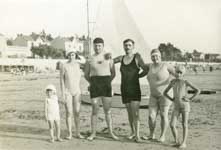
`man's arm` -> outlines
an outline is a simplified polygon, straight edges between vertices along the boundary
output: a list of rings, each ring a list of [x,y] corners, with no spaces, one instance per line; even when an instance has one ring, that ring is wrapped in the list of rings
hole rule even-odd
[[[173,76],[175,76],[175,68],[170,64],[165,64],[167,65],[167,69],[169,73]]]
[[[114,64],[115,63],[120,63],[122,61],[122,57],[124,56],[119,56],[113,59]]]
[[[113,80],[115,78],[116,74],[115,65],[113,61],[114,60],[110,60],[110,68],[111,76],[111,80]]]
[[[89,61],[86,61],[85,67],[84,70],[84,76],[86,80],[90,83],[90,65]]]
[[[138,53],[135,54],[137,66],[141,68],[142,70],[141,74],[140,72],[139,74],[139,78],[141,78],[147,75],[147,74],[149,70],[149,66],[146,64],[144,62],[140,54]]]
[[[76,59],[77,62],[81,64],[85,64],[86,60],[83,56],[78,55],[78,58],[80,59]]]
[[[174,83],[173,79],[165,90],[164,89],[163,95],[172,101],[174,101],[174,99],[168,95],[168,93],[172,87]]]

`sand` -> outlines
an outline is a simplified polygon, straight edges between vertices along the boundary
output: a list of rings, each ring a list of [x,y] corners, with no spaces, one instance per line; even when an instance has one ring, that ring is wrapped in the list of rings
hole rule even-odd
[[[15,76],[5,73],[1,73],[0,78],[0,150],[40,150],[47,150],[51,149],[58,150],[62,149],[67,150],[79,149],[84,150],[95,150],[99,149],[110,150],[121,150],[163,150],[176,149],[171,146],[173,143],[173,138],[170,129],[168,129],[166,142],[162,144],[155,142],[147,141],[143,141],[140,143],[136,143],[125,138],[130,132],[126,110],[123,108],[113,108],[112,111],[114,131],[121,139],[118,141],[112,141],[107,133],[103,111],[101,107],[98,122],[98,138],[91,142],[86,140],[82,140],[74,138],[69,141],[50,143],[48,142],[49,136],[48,126],[44,119],[44,89],[47,84],[52,83],[59,89],[59,74],[30,74],[26,76]],[[217,150],[221,149],[221,96],[221,79],[220,81],[221,71],[216,71],[212,72],[200,73],[196,75],[192,73],[187,74],[186,78],[202,89],[206,89],[220,91],[216,94],[208,95],[199,95],[191,104],[191,108],[189,126],[188,150]],[[83,135],[88,136],[90,132],[90,121],[91,105],[82,105],[81,112],[81,130]],[[147,119],[148,113],[148,109],[140,109],[141,129],[141,135],[148,135],[149,132]],[[61,111],[61,120],[62,138],[67,134],[65,123],[65,112],[63,103],[59,103]],[[87,84],[84,79],[82,79],[81,86],[82,90],[87,90]],[[156,133],[157,137],[159,137],[160,131],[159,117],[158,117]],[[182,139],[182,132],[181,123],[179,122],[178,124],[180,139]],[[146,93],[148,88],[143,88],[141,92]],[[115,86],[116,91],[119,90],[118,85]],[[58,96],[60,94],[58,89]]]

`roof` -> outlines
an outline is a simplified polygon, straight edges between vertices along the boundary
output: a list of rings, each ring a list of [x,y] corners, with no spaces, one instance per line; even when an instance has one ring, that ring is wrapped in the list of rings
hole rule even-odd
[[[21,37],[28,41],[33,41],[33,38],[31,36],[23,35]]]
[[[214,56],[219,56],[221,54],[215,53],[208,53],[205,55]]]
[[[57,40],[62,40],[64,42],[71,42],[71,40],[70,39],[66,37],[61,37],[59,36],[57,37],[52,41]]]
[[[39,36],[40,35],[35,34],[31,34],[30,37],[32,37],[32,38],[35,42]]]

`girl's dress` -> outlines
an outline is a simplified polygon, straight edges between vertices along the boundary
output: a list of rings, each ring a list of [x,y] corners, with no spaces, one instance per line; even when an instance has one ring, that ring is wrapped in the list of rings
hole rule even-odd
[[[50,98],[46,98],[47,108],[47,112],[48,120],[60,120],[59,106],[58,101],[58,97],[55,95]]]

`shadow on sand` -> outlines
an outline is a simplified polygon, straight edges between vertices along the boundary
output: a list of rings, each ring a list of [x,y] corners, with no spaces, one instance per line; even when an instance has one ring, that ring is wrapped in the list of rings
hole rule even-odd
[[[49,138],[49,133],[48,129],[42,128],[33,127],[20,125],[10,124],[0,124],[0,136],[3,137],[17,138],[26,139],[31,139],[36,140],[47,141]],[[61,132],[63,132],[62,130]]]

